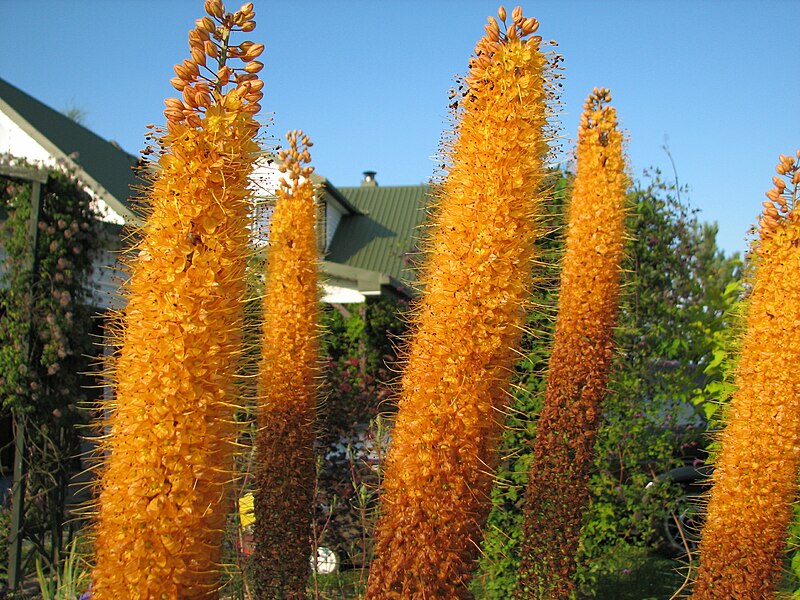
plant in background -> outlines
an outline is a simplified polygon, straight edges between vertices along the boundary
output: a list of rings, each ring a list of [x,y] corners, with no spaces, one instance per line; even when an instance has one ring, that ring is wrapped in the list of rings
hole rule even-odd
[[[379,296],[367,298],[362,304],[326,305],[322,312],[322,354],[324,358],[321,396],[325,399],[318,412],[317,458],[319,466],[315,506],[318,531],[323,532],[317,539],[318,545],[335,550],[343,563],[357,567],[369,565],[373,552],[373,531],[381,473],[381,464],[389,438],[387,425],[396,402],[397,380],[395,341],[401,337],[406,327],[404,313],[409,305],[406,300]]]
[[[102,472],[96,530],[96,563],[93,573],[93,598],[212,598],[219,585],[220,546],[230,504],[227,485],[231,482],[236,431],[232,416],[238,400],[235,378],[241,347],[241,329],[250,211],[248,179],[259,150],[256,138],[261,83],[255,74],[263,67],[256,59],[264,46],[247,42],[232,46],[230,36],[234,31],[251,31],[255,26],[252,3],[228,14],[219,0],[207,0],[206,13],[189,36],[192,58],[175,67],[177,76],[172,82],[183,96],[166,100],[167,129],[156,133],[157,160],[146,199],[149,209],[131,268],[127,306],[119,319],[119,350],[114,363],[116,398],[104,424],[111,432],[103,446],[108,458]],[[243,67],[232,67],[229,60],[242,59]]]
[[[674,186],[665,183],[657,173],[654,179],[629,192],[629,229],[632,233],[625,252],[624,289],[616,335],[619,348],[595,448],[596,459],[590,482],[592,499],[584,518],[576,578],[581,596],[592,597],[604,579],[619,577],[619,557],[647,551],[659,542],[655,527],[669,516],[665,507],[643,491],[656,474],[696,459],[704,438],[704,422],[694,413],[704,414],[708,404],[698,391],[698,383],[711,385],[722,378],[720,370],[702,375],[719,346],[718,335],[730,324],[731,282],[739,278],[739,259],[726,257],[715,245],[715,227],[700,223]],[[541,283],[532,302],[538,309],[528,317],[532,334],[524,339],[525,358],[517,363],[514,396],[502,444],[503,457],[493,491],[494,507],[488,523],[479,584],[485,597],[506,600],[516,586],[522,518],[522,503],[536,432],[535,416],[543,401],[544,373],[550,351],[558,282],[557,264],[563,251],[561,203],[570,192],[566,179],[556,186],[556,201],[546,222],[553,232],[542,241],[547,245],[539,251],[546,268],[537,270]]]
[[[300,132],[290,132],[287,136],[289,148],[280,152],[281,170],[288,173],[277,192],[277,201],[270,226],[265,289],[258,425],[256,436],[254,541],[256,569],[256,593],[258,598],[305,598],[311,552],[312,514],[315,483],[314,428],[320,362],[318,349],[319,321],[318,256],[315,227],[316,203],[314,186],[309,178],[313,170],[310,166],[309,139]]]
[[[760,237],[753,250],[757,256],[748,305],[747,324],[736,374],[736,389],[731,399],[717,457],[705,523],[700,544],[700,564],[693,587],[692,598],[765,598],[773,593],[780,578],[783,555],[797,489],[798,457],[797,448],[800,443],[800,412],[797,395],[800,388],[800,372],[794,367],[800,359],[800,339],[796,325],[800,318],[800,279],[796,276],[800,261],[800,212],[797,207],[800,173],[797,158],[782,155],[759,224]]]
[[[458,106],[457,135],[446,152],[450,170],[440,189],[421,282],[425,292],[415,316],[395,425],[386,466],[376,551],[368,583],[367,598],[470,598],[469,580],[480,543],[481,530],[490,506],[489,496],[511,373],[524,324],[542,193],[536,193],[545,174],[548,87],[546,77],[548,58],[541,52],[541,38],[533,35],[539,25],[535,19],[525,19],[520,8],[514,10],[511,24],[505,27],[505,9],[497,11],[505,32],[493,17],[486,27],[487,33],[478,43]]]
[[[36,571],[42,600],[75,600],[89,596],[91,570],[87,558],[79,547],[81,538],[74,538],[68,546],[67,555],[64,559],[62,568],[56,572],[54,577],[46,576],[40,560],[35,561]]]
[[[38,226],[37,277],[31,282],[31,242],[29,238],[31,187],[12,179],[0,178],[0,209],[6,217],[0,229],[0,244],[4,252],[0,296],[0,412],[5,420],[13,413],[19,426],[23,427],[26,450],[23,457],[25,465],[24,537],[34,542],[47,566],[57,563],[62,546],[69,476],[78,469],[79,432],[76,426],[86,421],[81,406],[89,393],[85,387],[96,383],[86,375],[90,370],[91,357],[98,352],[92,341],[92,304],[90,279],[93,261],[105,240],[90,196],[72,174],[59,168],[49,171],[47,181],[42,187],[41,210]],[[28,167],[13,161],[11,167]],[[6,535],[0,547],[5,549]],[[3,459],[10,460],[10,451]]]
[[[627,177],[623,149],[623,137],[618,128],[615,108],[608,106],[610,92],[596,88],[586,101],[578,135],[576,176],[568,214],[568,228],[553,349],[550,358],[544,402],[538,421],[533,460],[530,466],[525,511],[521,569],[518,596],[528,598],[568,598],[574,589],[574,575],[583,514],[589,502],[588,478],[594,459],[594,448],[614,350],[613,331],[618,310],[621,260],[624,244]]]

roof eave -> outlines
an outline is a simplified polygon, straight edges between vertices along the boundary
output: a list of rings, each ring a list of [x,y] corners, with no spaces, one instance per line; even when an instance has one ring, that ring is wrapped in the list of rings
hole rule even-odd
[[[320,176],[318,183],[330,196],[338,206],[344,214],[362,215],[365,214],[353,205],[328,179]]]
[[[65,153],[25,119],[4,100],[0,97],[0,108],[9,118],[46,151],[57,160],[62,161],[70,167],[79,179],[113,210],[127,222],[136,220],[134,213],[87,172],[84,168]]]

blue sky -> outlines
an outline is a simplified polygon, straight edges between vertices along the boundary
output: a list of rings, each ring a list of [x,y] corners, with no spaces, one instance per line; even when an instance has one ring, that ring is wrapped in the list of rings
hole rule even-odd
[[[568,147],[574,137],[583,100],[595,85],[610,88],[629,142],[628,152],[636,178],[648,167],[660,167],[671,179],[673,171],[663,145],[669,146],[680,182],[690,187],[688,198],[703,219],[720,224],[719,244],[728,251],[744,251],[747,230],[755,221],[779,155],[800,148],[799,0],[543,1],[522,3],[525,14],[540,19],[540,34],[556,41],[566,67],[559,133]],[[442,132],[449,127],[447,93],[457,73],[463,73],[488,15],[495,14],[498,3],[474,0],[382,1],[255,1],[258,26],[249,38],[266,45],[262,120],[273,119],[264,136],[279,138],[289,129],[304,129],[315,143],[312,155],[316,171],[339,186],[358,185],[363,170],[374,170],[381,185],[425,183],[435,172],[437,147]],[[145,125],[162,122],[163,99],[171,94],[172,65],[188,56],[187,33],[202,12],[202,0],[0,0],[0,77],[55,108],[78,107],[86,113],[86,124],[101,136],[117,141],[132,154],[143,148]]]

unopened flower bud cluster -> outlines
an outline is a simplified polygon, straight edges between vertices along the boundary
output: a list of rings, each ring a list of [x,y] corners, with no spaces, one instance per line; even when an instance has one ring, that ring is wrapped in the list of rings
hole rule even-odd
[[[797,198],[800,181],[800,149],[797,149],[796,157],[781,154],[776,169],[777,175],[773,176],[774,187],[767,192],[768,201],[763,202],[764,209],[759,222],[759,232],[762,240],[775,234],[781,221],[787,221],[796,222],[800,217],[795,209],[795,203]],[[763,254],[763,247],[759,246],[755,251],[759,254]]]
[[[183,94],[180,98],[169,98],[165,100],[166,108],[164,113],[169,125],[186,122],[193,127],[200,127],[202,114],[211,105],[220,101],[225,88],[231,83],[235,84],[232,94],[240,99],[240,110],[256,114],[262,109],[259,103],[263,96],[263,81],[259,80],[257,74],[263,67],[263,63],[257,60],[264,50],[264,45],[246,41],[236,45],[230,45],[230,36],[233,31],[251,32],[255,27],[253,2],[246,3],[235,13],[225,12],[221,0],[207,0],[205,4],[207,15],[197,20],[195,29],[189,32],[190,57],[174,67],[176,77],[171,80],[173,87]],[[245,65],[239,67],[233,67],[227,63],[231,59],[241,60]]]

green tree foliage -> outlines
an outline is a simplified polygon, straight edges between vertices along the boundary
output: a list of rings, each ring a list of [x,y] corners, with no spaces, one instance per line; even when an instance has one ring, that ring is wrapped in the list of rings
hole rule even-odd
[[[597,443],[598,464],[592,483],[594,501],[584,524],[580,579],[587,594],[596,576],[606,569],[605,559],[618,544],[648,545],[655,542],[653,525],[667,518],[668,490],[646,494],[645,487],[657,474],[703,457],[707,423],[702,403],[697,397],[697,391],[722,376],[707,370],[712,361],[716,337],[727,328],[731,283],[740,279],[740,260],[728,257],[715,246],[716,226],[702,223],[680,198],[680,191],[656,175],[632,191],[632,232],[626,276],[627,288],[618,331],[618,363],[606,404],[605,423]]]
[[[31,310],[31,274],[26,270],[30,260],[29,226],[31,186],[6,180],[1,201],[7,217],[0,230],[0,241],[5,252],[1,279],[3,289],[0,328],[0,392],[4,409],[14,409],[22,413],[36,415],[37,419],[55,418],[69,420],[84,390],[80,390],[79,377],[86,369],[85,356],[92,351],[89,335],[91,310],[89,279],[92,271],[92,260],[98,247],[99,233],[89,197],[66,174],[54,172],[50,176],[43,192],[37,251],[39,272],[33,292],[33,321],[34,347],[30,349],[31,362],[23,353]]]
[[[716,342],[730,318],[731,282],[738,280],[740,267],[739,259],[726,257],[715,245],[716,227],[702,223],[680,198],[680,191],[656,174],[631,192],[630,230],[633,234],[627,250],[621,311],[617,336],[619,350],[596,448],[596,466],[591,478],[592,504],[584,522],[578,568],[580,594],[591,595],[594,581],[611,565],[609,557],[620,544],[646,546],[655,542],[653,525],[664,516],[666,499],[645,492],[645,486],[658,474],[695,455],[705,439],[705,411],[700,390],[723,377],[711,367]],[[530,445],[535,433],[535,415],[540,405],[556,303],[557,267],[551,263],[543,269],[545,278],[535,300],[543,310],[531,316],[530,327],[537,335],[529,337],[528,354],[518,365],[516,398],[504,441],[505,454],[494,491],[495,508],[488,522],[480,580],[488,598],[508,598],[515,586],[521,500],[530,459]],[[559,255],[560,238],[551,236],[543,258],[547,263]],[[558,210],[553,214],[551,226],[561,225]]]

